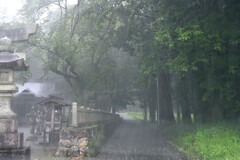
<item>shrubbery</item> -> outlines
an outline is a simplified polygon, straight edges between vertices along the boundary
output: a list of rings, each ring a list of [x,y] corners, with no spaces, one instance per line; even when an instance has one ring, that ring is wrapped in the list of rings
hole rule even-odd
[[[194,130],[194,131],[190,133],[185,135],[177,136],[176,141],[175,141],[179,147],[179,149],[183,151],[187,154],[194,158],[202,159],[207,160],[239,160],[240,158],[240,139],[239,128],[235,126],[231,125],[223,124],[218,125],[208,126],[201,126],[201,127]]]

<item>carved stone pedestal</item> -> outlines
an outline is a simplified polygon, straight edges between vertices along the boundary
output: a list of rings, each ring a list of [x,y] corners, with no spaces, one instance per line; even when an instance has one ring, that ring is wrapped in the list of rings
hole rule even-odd
[[[15,119],[0,119],[0,149],[9,148],[13,148],[17,147],[18,148],[22,148],[23,146],[23,134],[17,132],[17,123]]]
[[[10,102],[11,96],[11,94],[5,93],[0,93],[0,159],[3,160],[30,160],[30,147],[24,147],[23,144],[24,136],[23,138],[23,133],[18,133],[18,126],[15,113],[13,113],[10,106],[11,106]]]
[[[0,119],[0,159],[3,160],[30,160],[30,147],[25,147],[23,146],[23,142],[24,138],[23,137],[23,133],[18,133],[18,131],[17,122],[15,118],[2,118],[4,119]]]

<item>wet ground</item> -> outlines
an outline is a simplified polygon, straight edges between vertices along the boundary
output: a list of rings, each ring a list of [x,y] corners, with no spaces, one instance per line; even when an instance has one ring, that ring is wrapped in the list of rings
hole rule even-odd
[[[103,147],[99,155],[95,158],[90,158],[93,160],[189,160],[184,154],[180,152],[174,147],[167,142],[165,137],[156,132],[155,130],[147,126],[140,121],[123,114],[121,114],[124,120],[115,131],[113,135],[107,142]]]
[[[64,158],[55,157],[54,155],[55,155],[57,147],[56,145],[47,145],[39,144],[39,142],[42,142],[42,136],[38,136],[38,140],[36,141],[26,141],[26,138],[30,136],[30,134],[29,127],[25,126],[27,127],[20,127],[19,126],[18,131],[24,133],[24,146],[31,146],[31,160],[64,160]]]
[[[140,121],[123,114],[121,114],[124,120],[123,121],[114,132],[112,136],[101,149],[100,153],[97,157],[91,158],[86,158],[93,160],[189,160],[184,154],[180,152],[174,147],[168,143],[165,137],[158,133],[153,129],[147,126]],[[65,158],[54,157],[54,153],[57,147],[53,146],[47,146],[39,145],[38,142],[33,142],[25,141],[25,146],[31,145],[32,155],[32,160],[62,160]],[[29,129],[25,127],[19,128],[19,132],[24,132],[25,138],[29,136]]]

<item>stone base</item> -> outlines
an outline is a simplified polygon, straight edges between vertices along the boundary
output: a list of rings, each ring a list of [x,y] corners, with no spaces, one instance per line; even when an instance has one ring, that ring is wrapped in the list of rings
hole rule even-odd
[[[18,133],[17,127],[17,123],[16,119],[0,119],[0,149],[5,149],[22,148],[23,146],[23,133]]]
[[[27,148],[13,149],[0,149],[0,159],[3,160],[30,160],[31,155],[31,151],[30,147],[25,147]]]
[[[18,127],[16,119],[0,119],[0,133],[5,133],[14,132],[12,133],[17,132],[17,127]]]

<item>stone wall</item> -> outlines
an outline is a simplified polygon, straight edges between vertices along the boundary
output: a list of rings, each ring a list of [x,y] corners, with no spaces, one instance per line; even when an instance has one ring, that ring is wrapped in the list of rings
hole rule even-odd
[[[96,154],[97,150],[105,139],[110,136],[113,131],[120,121],[120,119],[118,119],[118,120],[106,122],[98,124],[80,128],[72,127],[64,129],[61,130],[60,134],[60,138],[57,151],[55,156],[64,157],[76,157],[80,158],[86,156],[90,156]]]

